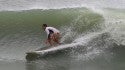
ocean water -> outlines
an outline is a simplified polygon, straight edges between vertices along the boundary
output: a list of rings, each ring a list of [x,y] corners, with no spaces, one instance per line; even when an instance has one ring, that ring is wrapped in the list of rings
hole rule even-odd
[[[125,68],[125,54],[124,56],[125,50],[125,1],[123,0],[89,0],[34,0],[0,0],[0,70],[119,70],[124,70]],[[31,50],[35,50],[47,46],[44,42],[46,38],[46,34],[42,29],[42,24],[45,24],[43,23],[49,24],[47,25],[55,27],[61,31],[61,38],[60,42],[66,45],[80,47],[80,49],[78,48],[70,49],[69,51],[65,51],[60,53],[56,53],[53,55],[46,57],[33,61],[29,61],[25,59],[26,55],[26,52]]]

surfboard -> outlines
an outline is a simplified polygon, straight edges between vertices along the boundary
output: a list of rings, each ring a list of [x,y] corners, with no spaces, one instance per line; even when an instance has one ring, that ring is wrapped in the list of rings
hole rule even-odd
[[[45,57],[45,56],[54,54],[59,52],[62,51],[70,49],[76,47],[77,44],[78,46],[78,43],[74,43],[70,44],[60,45],[59,46],[51,47],[47,47],[41,48],[37,50],[33,51],[30,51],[25,54],[27,54],[26,57],[27,60],[32,60],[37,59],[41,57]]]

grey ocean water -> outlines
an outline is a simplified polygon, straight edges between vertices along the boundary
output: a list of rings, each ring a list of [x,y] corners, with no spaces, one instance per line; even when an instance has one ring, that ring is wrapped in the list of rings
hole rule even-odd
[[[125,54],[124,56],[125,50],[125,1],[123,0],[0,0],[0,70],[119,70],[124,70],[125,68]],[[81,48],[75,48],[68,51],[64,51],[60,53],[57,53],[51,56],[45,57],[38,60],[32,61],[27,61],[25,58],[26,54],[25,53],[30,50],[35,50],[45,46],[44,41],[46,39],[46,35],[41,26],[43,23],[47,23],[49,26],[53,26],[59,29],[60,30],[62,35],[61,42],[67,45],[79,47]]]

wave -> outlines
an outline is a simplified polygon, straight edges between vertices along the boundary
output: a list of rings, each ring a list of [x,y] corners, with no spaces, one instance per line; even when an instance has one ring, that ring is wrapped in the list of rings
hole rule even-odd
[[[45,39],[46,35],[42,29],[41,25],[46,22],[49,26],[53,26],[57,28],[61,31],[62,35],[61,42],[67,45],[69,44],[72,45],[73,43],[77,43],[84,47],[86,47],[86,52],[88,52],[83,55],[94,55],[90,53],[100,54],[100,53],[105,51],[105,49],[112,47],[114,47],[114,44],[121,45],[125,45],[124,35],[124,21],[114,20],[117,18],[114,18],[110,19],[109,16],[112,15],[110,12],[103,10],[105,13],[102,14],[97,12],[95,9],[93,12],[93,10],[86,8],[67,8],[63,9],[55,9],[43,10],[39,9],[35,10],[17,11],[4,11],[0,12],[0,25],[1,23],[0,30],[0,57],[10,56],[11,58],[20,59],[25,59],[22,57],[25,57],[25,52],[32,49],[33,50],[37,49],[35,48],[45,47],[45,46],[44,42],[41,42]]]

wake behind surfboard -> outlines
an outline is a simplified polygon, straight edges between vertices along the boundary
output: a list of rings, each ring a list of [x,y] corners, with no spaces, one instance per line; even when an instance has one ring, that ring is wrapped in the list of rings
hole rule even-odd
[[[26,57],[27,60],[33,60],[41,58],[46,56],[51,55],[64,51],[77,47],[78,47],[79,43],[71,43],[73,44],[59,45],[61,46],[51,47],[45,47],[38,50],[32,51],[25,53],[27,54]]]

